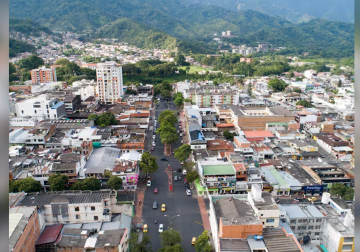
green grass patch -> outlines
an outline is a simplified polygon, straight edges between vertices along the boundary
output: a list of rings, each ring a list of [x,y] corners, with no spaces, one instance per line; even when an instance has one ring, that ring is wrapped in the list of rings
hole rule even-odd
[[[189,74],[194,74],[195,72],[210,71],[211,69],[204,68],[199,66],[190,66]],[[186,66],[181,66],[183,67],[178,67],[178,69],[181,69],[186,70]]]
[[[169,76],[158,76],[138,75],[123,75],[123,82],[125,86],[127,82],[132,82],[146,84],[156,84],[161,83],[164,81],[168,81],[169,83],[173,83],[183,81],[187,79],[192,79],[194,75],[190,74],[187,74],[183,75],[175,74],[177,75]]]

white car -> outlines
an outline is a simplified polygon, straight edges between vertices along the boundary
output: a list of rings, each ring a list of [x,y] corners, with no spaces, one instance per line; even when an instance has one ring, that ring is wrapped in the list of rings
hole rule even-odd
[[[152,146],[156,147],[154,146],[156,146],[155,142],[152,142]]]
[[[159,231],[158,229],[159,233],[161,233],[163,232],[163,224],[159,224]]]
[[[153,135],[153,140],[155,140],[156,136],[157,135]]]
[[[183,169],[182,174],[185,175],[186,175],[186,169]]]
[[[182,132],[181,134],[180,132],[180,137],[183,136]]]
[[[151,181],[150,179],[147,183],[147,186],[150,187],[151,185]]]
[[[191,196],[191,190],[187,189],[186,192],[187,196]]]

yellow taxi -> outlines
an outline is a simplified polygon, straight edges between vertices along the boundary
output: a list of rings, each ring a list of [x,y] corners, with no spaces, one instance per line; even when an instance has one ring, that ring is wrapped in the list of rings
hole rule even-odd
[[[147,233],[148,231],[148,225],[146,224],[144,224],[143,229],[143,233]]]
[[[161,212],[162,210],[163,212],[167,209],[166,208],[165,204],[162,204],[161,208]]]
[[[197,239],[196,237],[192,237],[192,239],[191,244],[194,245],[195,245],[195,243]]]

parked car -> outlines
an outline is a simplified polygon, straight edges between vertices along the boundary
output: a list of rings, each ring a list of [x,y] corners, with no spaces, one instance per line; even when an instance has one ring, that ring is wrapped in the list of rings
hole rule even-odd
[[[194,245],[195,245],[197,238],[196,237],[192,237],[192,239],[191,244]]]
[[[169,160],[165,157],[163,157],[159,160],[163,161],[167,161]]]
[[[152,146],[155,147],[156,146],[155,142],[152,142]]]
[[[154,201],[153,205],[153,209],[157,209],[158,208],[158,204],[157,201]]]
[[[178,179],[179,181],[178,176],[174,176],[174,181],[178,181]]]
[[[183,136],[182,132],[181,134],[180,132],[180,137]]]
[[[182,174],[185,175],[186,175],[187,171],[186,173],[186,169],[183,169]]]
[[[187,196],[191,196],[191,190],[187,189],[186,188],[186,192]]]
[[[151,151],[154,151],[156,149],[153,147],[152,146]]]
[[[147,181],[147,186],[150,187],[151,185],[151,180]]]
[[[179,172],[183,171],[182,170],[180,166],[176,171]]]
[[[184,178],[184,184],[187,184],[187,180],[188,179]]]
[[[163,231],[163,224],[159,224],[159,230],[158,228],[159,233],[162,233]]]

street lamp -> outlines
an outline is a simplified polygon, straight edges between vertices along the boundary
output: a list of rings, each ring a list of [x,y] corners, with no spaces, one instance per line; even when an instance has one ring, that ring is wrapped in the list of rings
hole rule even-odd
[[[175,217],[179,217],[181,215],[168,216],[170,215],[164,215],[164,217],[170,217],[171,219],[171,230],[173,227],[173,223],[172,219]]]

